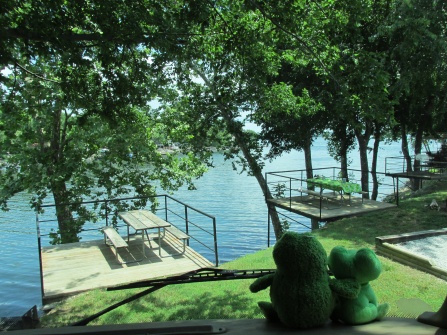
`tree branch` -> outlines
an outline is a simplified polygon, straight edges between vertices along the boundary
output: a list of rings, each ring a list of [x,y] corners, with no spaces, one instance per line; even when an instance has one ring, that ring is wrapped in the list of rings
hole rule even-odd
[[[54,35],[37,33],[26,29],[12,28],[4,30],[2,38],[20,39],[39,42],[46,42],[55,43],[56,41],[83,42],[87,42],[104,41],[118,43],[141,43],[148,42],[151,36],[177,36],[181,37],[190,36],[200,36],[204,35],[199,33],[179,32],[160,32],[142,33],[136,36],[123,36],[118,33],[111,34],[101,33],[84,33],[62,32],[54,33]]]
[[[53,79],[49,79],[35,73],[27,69],[23,66],[15,62],[15,65],[19,67],[19,68],[23,70],[27,73],[41,80],[52,82],[60,84],[62,82]]]
[[[311,56],[314,57],[326,72],[337,84],[339,84],[336,78],[333,76],[324,63],[310,45],[299,36],[291,31],[288,30],[275,20],[269,15],[267,13],[262,7],[256,3],[256,1],[251,0],[250,2],[260,11],[263,16],[269,20],[275,26],[286,34],[291,36],[298,41]]]

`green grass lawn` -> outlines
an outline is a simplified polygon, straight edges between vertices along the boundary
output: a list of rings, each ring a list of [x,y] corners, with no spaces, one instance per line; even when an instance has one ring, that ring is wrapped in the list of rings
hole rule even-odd
[[[258,301],[269,300],[268,290],[253,294],[247,288],[253,280],[236,280],[168,286],[137,300],[120,307],[104,315],[89,324],[90,325],[199,319],[232,318],[262,318],[257,305]],[[380,236],[447,227],[447,212],[430,210],[426,207],[434,198],[439,202],[447,197],[447,182],[435,182],[413,196],[408,195],[400,202],[399,207],[380,212],[373,212],[363,216],[340,220],[329,224],[315,233],[328,253],[333,247],[340,245],[349,248],[374,247],[375,237]],[[402,316],[402,311],[398,308],[399,299],[418,299],[431,306],[432,310],[438,310],[447,295],[447,282],[430,275],[379,256],[383,266],[381,277],[371,283],[380,303],[387,302],[391,305],[389,316]],[[108,292],[104,290],[93,290],[65,300],[57,304],[52,311],[41,319],[41,327],[64,326],[96,313],[117,302],[143,290],[142,289]],[[272,247],[224,264],[219,268],[230,269],[258,269],[275,268],[272,256]]]

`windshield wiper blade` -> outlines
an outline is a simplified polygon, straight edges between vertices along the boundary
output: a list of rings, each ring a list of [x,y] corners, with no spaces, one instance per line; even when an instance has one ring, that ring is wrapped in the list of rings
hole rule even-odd
[[[267,274],[275,273],[275,269],[261,269],[239,270],[230,270],[211,268],[203,268],[180,275],[168,277],[167,278],[157,279],[143,281],[111,287],[107,288],[107,291],[111,291],[138,288],[163,285],[162,286],[179,284],[203,282],[223,280],[246,279],[257,278]]]
[[[134,283],[111,287],[107,288],[107,291],[111,291],[138,288],[149,287],[149,288],[125,299],[106,308],[99,312],[72,324],[69,326],[84,326],[95,319],[125,304],[135,300],[168,285],[192,283],[224,280],[247,279],[257,278],[269,274],[275,273],[275,269],[263,269],[241,270],[229,270],[213,268],[202,268],[181,275],[168,277],[167,278],[143,281]]]

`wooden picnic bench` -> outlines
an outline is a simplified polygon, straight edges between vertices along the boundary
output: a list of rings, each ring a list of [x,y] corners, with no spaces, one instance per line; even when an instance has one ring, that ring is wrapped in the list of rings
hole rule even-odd
[[[146,217],[150,219],[150,220],[164,229],[163,231],[164,233],[163,237],[164,237],[166,232],[170,233],[172,236],[180,240],[182,240],[183,244],[183,251],[178,254],[182,254],[185,252],[186,248],[186,241],[191,237],[176,227],[164,220],[158,216],[151,212],[145,212]]]
[[[186,243],[190,236],[183,232],[179,229],[168,222],[159,217],[151,211],[147,210],[131,210],[133,211],[123,212],[119,213],[119,216],[125,221],[128,226],[128,237],[129,235],[129,226],[133,227],[136,230],[142,230],[142,237],[143,249],[144,247],[144,234],[149,242],[150,240],[147,230],[156,228],[158,230],[158,234],[159,254],[161,258],[161,240],[165,237],[167,232],[172,236],[177,239],[183,241],[183,251],[177,254],[183,254],[186,250]],[[160,234],[161,229],[163,229],[163,235]]]
[[[176,238],[183,241],[183,251],[177,254],[182,254],[185,252],[186,248],[186,241],[191,237],[177,228],[171,225],[172,226],[164,228],[164,232],[167,232]]]
[[[315,196],[319,198],[321,197],[322,199],[326,198],[327,199],[338,199],[338,194],[331,192],[333,193],[324,193],[317,191],[307,189],[303,189],[299,188],[301,189],[297,189],[297,191],[310,195]]]
[[[127,243],[112,226],[106,226],[101,228],[101,229],[104,234],[104,240],[105,244],[109,245],[114,247],[115,251],[116,260],[121,264],[125,263],[119,259],[119,255],[118,250],[122,248],[128,248],[128,244]]]
[[[101,228],[101,230],[104,235],[104,243],[110,246],[113,246],[115,250],[115,255],[116,259],[119,264],[124,264],[136,262],[137,262],[141,260],[124,261],[121,259],[120,261],[119,253],[119,249],[124,249],[122,248],[128,249],[128,244],[123,238],[116,230],[116,229],[111,226],[105,226]]]

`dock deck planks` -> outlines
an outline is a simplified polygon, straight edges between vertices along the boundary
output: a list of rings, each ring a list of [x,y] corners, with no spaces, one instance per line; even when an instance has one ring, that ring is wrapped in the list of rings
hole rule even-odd
[[[362,199],[358,197],[351,196],[351,200],[349,206],[347,197],[342,204],[339,198],[335,200],[322,200],[321,213],[320,217],[320,200],[318,197],[308,196],[297,196],[290,198],[268,199],[268,202],[273,205],[311,219],[317,219],[323,221],[329,221],[362,214],[373,211],[387,209],[396,207],[396,205],[388,203],[380,202],[367,199]]]
[[[134,259],[142,261],[120,265],[116,260],[113,248],[105,244],[103,239],[99,240],[52,246],[42,248],[43,288],[43,303],[55,300],[92,289],[109,287],[123,284],[181,274],[204,267],[211,267],[215,265],[188,246],[184,254],[177,254],[183,250],[183,242],[168,236],[162,240],[162,247],[161,258],[158,253],[158,245],[154,239],[150,241],[151,247],[145,241],[145,251],[146,257],[143,258],[141,236],[131,237],[129,244],[129,251],[121,249],[119,254],[127,261]]]
[[[411,178],[427,180],[435,180],[446,179],[447,177],[447,172],[432,172],[424,170],[424,171],[401,172],[390,172],[386,173],[386,175],[394,178]]]

